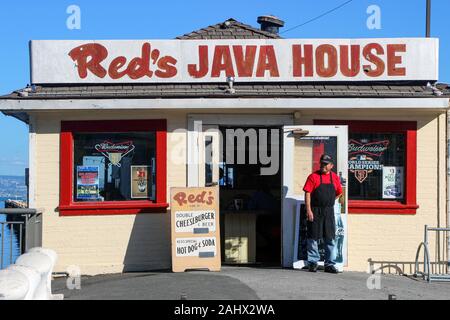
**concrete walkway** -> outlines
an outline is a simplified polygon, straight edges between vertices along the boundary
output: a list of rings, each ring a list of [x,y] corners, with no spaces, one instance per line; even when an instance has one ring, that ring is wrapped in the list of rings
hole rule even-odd
[[[394,294],[399,299],[450,299],[450,283],[433,283],[429,284],[423,281],[403,276],[389,275],[380,275],[380,289],[368,290],[367,281],[369,274],[356,272],[347,272],[336,275],[320,272],[313,274],[306,271],[271,268],[223,267],[221,272],[217,273],[201,271],[194,271],[183,273],[159,272],[116,274],[81,278],[81,290],[67,290],[66,285],[66,278],[54,279],[53,284],[53,293],[63,293],[66,299],[150,299],[179,300],[183,296],[189,300],[230,299],[243,299],[247,300],[266,299],[293,299],[297,300],[310,299],[376,299],[387,300],[389,294]]]

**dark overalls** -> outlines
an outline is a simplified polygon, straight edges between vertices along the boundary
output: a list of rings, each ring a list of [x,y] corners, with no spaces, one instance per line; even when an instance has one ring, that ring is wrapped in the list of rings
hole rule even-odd
[[[311,209],[313,213],[313,221],[308,221],[307,226],[307,241],[308,263],[311,264],[317,264],[320,258],[318,247],[318,240],[323,238],[325,250],[325,266],[330,266],[335,265],[336,254],[335,245],[335,228],[336,230],[334,211],[334,205],[336,197],[336,192],[332,177],[332,171],[328,175],[323,176],[329,176],[330,183],[322,183],[322,174],[320,174],[320,184],[311,194]]]

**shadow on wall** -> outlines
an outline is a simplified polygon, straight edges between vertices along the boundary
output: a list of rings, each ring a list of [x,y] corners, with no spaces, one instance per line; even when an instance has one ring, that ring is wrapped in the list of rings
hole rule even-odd
[[[170,212],[169,212],[160,214],[152,213],[142,213],[136,215],[127,248],[123,264],[124,265],[123,272],[138,272],[171,269],[171,248],[170,225]]]

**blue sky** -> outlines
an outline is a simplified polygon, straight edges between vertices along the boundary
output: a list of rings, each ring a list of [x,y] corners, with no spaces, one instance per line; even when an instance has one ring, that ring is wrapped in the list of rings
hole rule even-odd
[[[256,19],[258,15],[269,14],[277,15],[285,21],[284,31],[309,20],[347,1],[344,0],[328,0],[320,1],[298,0],[287,1],[235,0],[219,1],[191,0],[162,1],[140,0],[114,1],[98,0],[59,0],[21,1],[1,0],[0,5],[0,38],[2,42],[0,53],[0,95],[6,94],[16,89],[24,87],[29,81],[28,40],[33,39],[170,39],[182,34],[223,21],[230,17],[257,27]],[[315,21],[283,34],[284,37],[301,38],[420,37],[425,33],[425,0],[354,0],[343,7]],[[0,175],[22,175],[28,162],[28,127],[14,118],[0,115]],[[448,25],[450,0],[433,0],[432,21],[432,36],[440,38],[440,82],[450,82],[450,29]],[[81,10],[81,30],[70,30],[65,26],[68,16],[66,12],[68,5],[78,5]],[[369,15],[365,12],[370,5],[378,5],[381,10],[381,29],[369,30],[365,24]]]

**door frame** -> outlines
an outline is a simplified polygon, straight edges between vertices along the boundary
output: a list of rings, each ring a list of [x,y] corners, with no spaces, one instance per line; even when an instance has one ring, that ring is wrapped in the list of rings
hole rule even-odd
[[[187,187],[200,187],[201,179],[198,177],[201,171],[200,164],[200,159],[204,159],[200,145],[200,141],[203,137],[203,126],[260,126],[264,126],[281,127],[281,131],[284,126],[294,125],[294,113],[286,114],[224,114],[216,113],[214,114],[188,114],[187,119],[188,125],[187,148]],[[280,245],[280,255],[283,256],[283,242],[281,238]],[[281,259],[280,265],[283,263]],[[281,165],[279,170],[282,170]],[[222,148],[215,148],[217,150]]]
[[[342,173],[343,177],[348,181],[348,126],[342,125],[337,126],[333,125],[294,125],[283,127],[283,148],[282,197],[282,238],[283,246],[282,255],[283,267],[292,268],[294,265],[294,249],[296,246],[295,241],[298,240],[295,233],[296,232],[295,225],[298,220],[300,204],[304,201],[304,194],[294,194],[294,156],[295,137],[293,130],[304,130],[306,136],[337,136],[337,162],[339,166],[337,171]],[[348,186],[345,190],[346,208],[345,207],[346,216],[348,216]],[[347,246],[344,246],[344,264],[347,264]],[[347,226],[345,226],[345,242],[348,239],[347,234]],[[344,266],[337,266],[341,269]]]
[[[199,142],[203,126],[219,125],[230,126],[281,126],[279,127],[293,125],[294,121],[294,114],[222,114],[218,113],[216,114],[188,114],[187,120],[188,124],[187,149],[187,187],[199,187],[200,182],[199,175],[200,152],[201,150]]]

